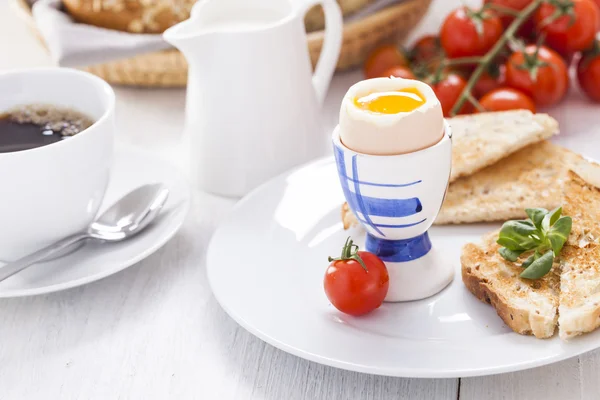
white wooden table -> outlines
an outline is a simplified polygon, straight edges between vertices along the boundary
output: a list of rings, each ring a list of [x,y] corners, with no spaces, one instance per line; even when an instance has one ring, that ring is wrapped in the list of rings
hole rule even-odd
[[[209,238],[219,221],[232,207],[233,201],[195,192],[194,206],[181,232],[156,254],[121,273],[88,286],[50,295],[19,299],[0,300],[0,399],[245,399],[268,399],[281,400],[314,399],[340,400],[353,399],[453,399],[598,399],[600,395],[600,351],[549,366],[521,372],[488,377],[457,379],[406,379],[381,377],[349,372],[319,365],[282,352],[252,336],[230,319],[214,300],[206,280],[204,256]],[[184,166],[187,153],[181,142],[185,90],[158,90],[117,88],[118,142],[133,144]],[[9,9],[6,0],[0,0],[0,70],[47,65],[51,62],[43,48]],[[575,92],[567,104],[553,111],[565,133],[559,141],[600,159],[600,109],[586,103]],[[323,114],[328,127],[335,125],[340,100],[346,89],[361,77],[357,72],[336,76]],[[420,31],[437,26],[449,8],[460,1],[437,0]]]

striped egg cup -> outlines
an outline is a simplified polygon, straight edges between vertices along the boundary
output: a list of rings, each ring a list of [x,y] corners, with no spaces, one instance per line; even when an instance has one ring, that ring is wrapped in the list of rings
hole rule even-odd
[[[432,245],[427,232],[433,223],[442,205],[450,177],[452,136],[450,127],[446,122],[444,136],[438,143],[430,147],[411,153],[389,156],[373,155],[358,153],[344,146],[339,138],[339,127],[334,130],[333,137],[334,152],[340,183],[349,206],[366,230],[367,234],[365,249],[377,255],[387,264],[390,277],[390,289],[386,301],[401,301],[427,297],[440,290],[448,284],[448,268],[438,272],[440,276],[426,276],[437,273],[430,266],[412,273],[416,264],[423,265],[430,264],[437,255],[431,254]],[[429,279],[432,287],[419,289],[414,283],[415,279]],[[405,288],[409,280],[413,287]]]

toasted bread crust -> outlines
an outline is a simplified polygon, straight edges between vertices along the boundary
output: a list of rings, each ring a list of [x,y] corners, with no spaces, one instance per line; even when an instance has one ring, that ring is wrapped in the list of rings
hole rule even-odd
[[[600,189],[584,180],[576,172],[568,171],[568,179],[564,182],[562,199],[563,207],[563,214],[571,217],[573,221],[572,229],[567,244],[581,248],[585,247],[589,244],[600,244]],[[600,165],[588,162],[589,166],[588,170],[600,177]]]
[[[462,280],[468,290],[480,300],[494,307],[498,315],[504,322],[508,326],[514,331],[523,335],[532,335],[532,328],[528,321],[527,314],[511,306],[500,297],[488,283],[486,279],[476,275],[473,272],[474,267],[468,261],[461,258],[462,266]],[[469,243],[465,247],[465,251],[472,251],[467,246],[475,246]]]
[[[449,119],[448,122],[453,130],[453,142],[451,183],[459,178],[470,175],[529,145],[549,138],[558,133],[558,122],[546,114],[534,114],[526,110],[510,110],[512,111],[494,112],[460,116]]]
[[[564,185],[563,202],[563,213],[572,217],[573,224],[570,236],[560,255],[562,269],[559,314],[559,332],[561,339],[569,339],[581,334],[595,330],[600,326],[600,194],[600,190],[595,185],[600,175],[600,165],[589,163],[589,167],[585,172],[585,180],[571,170]]]
[[[600,246],[596,244],[587,244],[584,248],[566,245],[561,254],[562,273],[561,278],[561,289],[559,311],[559,332],[561,339],[568,339],[584,333],[593,331],[600,326]]]
[[[344,229],[347,230],[354,226],[358,225],[358,221],[352,211],[351,211],[347,202],[343,202],[341,209],[341,217]]]
[[[498,254],[499,247],[495,242],[498,231],[485,235],[483,246],[469,243],[464,246],[461,254],[462,278],[465,285],[477,298],[493,306],[500,317],[513,331],[525,335],[533,335],[539,338],[547,338],[553,336],[556,327],[558,299],[558,274],[552,273],[537,281],[526,280],[518,277],[521,270],[516,264],[505,261]]]

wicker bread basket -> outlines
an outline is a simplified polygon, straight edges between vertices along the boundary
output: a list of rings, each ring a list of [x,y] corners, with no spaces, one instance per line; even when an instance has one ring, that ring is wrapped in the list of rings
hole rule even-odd
[[[402,42],[410,32],[425,14],[432,0],[406,0],[400,4],[388,7],[360,20],[345,24],[341,54],[338,63],[337,70],[344,70],[361,64],[372,49],[379,44],[384,42],[393,43]],[[98,65],[82,68],[113,84],[158,87],[186,86],[187,80],[187,64],[182,54],[176,50],[165,50],[165,51],[143,54],[134,57]],[[318,59],[320,53],[324,35],[323,31],[308,33],[308,46],[311,59],[314,65]],[[37,30],[28,4],[23,0],[12,0],[19,14],[37,34]]]

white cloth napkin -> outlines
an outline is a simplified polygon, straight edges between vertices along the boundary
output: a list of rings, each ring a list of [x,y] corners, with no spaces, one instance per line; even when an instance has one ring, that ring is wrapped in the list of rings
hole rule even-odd
[[[130,57],[147,52],[152,52],[167,49],[172,47],[163,40],[161,34],[135,34],[100,28],[94,26],[76,23],[65,13],[60,10],[61,0],[38,0],[32,10],[34,19],[54,61],[60,66],[71,67],[88,66]]]
[[[34,19],[54,61],[60,66],[69,67],[78,67],[94,65],[126,58],[145,53],[172,48],[169,44],[163,40],[161,34],[136,34],[106,29],[74,22],[68,15],[61,10],[61,0],[37,0],[32,10]],[[404,0],[377,0],[364,9],[350,16],[345,22],[349,22],[364,17],[392,4],[398,3]]]

